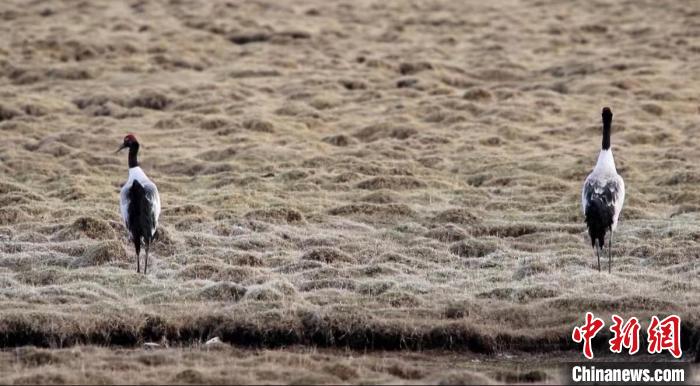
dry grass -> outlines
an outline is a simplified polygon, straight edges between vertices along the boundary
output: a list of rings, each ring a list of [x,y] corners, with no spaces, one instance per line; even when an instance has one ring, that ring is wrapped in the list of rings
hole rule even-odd
[[[12,382],[109,382],[119,369],[142,369],[130,381],[227,382],[222,353],[263,359],[260,371],[241,372],[239,382],[411,382],[541,381],[541,374],[511,370],[507,355],[546,356],[554,363],[560,350],[572,352],[571,327],[588,309],[603,316],[615,312],[641,318],[676,311],[684,318],[683,345],[689,359],[697,354],[700,286],[697,242],[700,236],[697,118],[699,5],[690,1],[659,8],[652,2],[4,2],[0,5],[0,355],[19,358],[10,370]],[[613,143],[619,170],[627,182],[628,200],[615,239],[613,275],[597,272],[579,211],[580,183],[591,168],[599,145],[600,106],[610,105],[615,113]],[[118,191],[126,176],[126,159],[113,153],[128,130],[140,136],[143,167],[158,184],[163,202],[160,237],[149,260],[151,272],[137,275],[118,211]],[[145,341],[173,346],[153,356],[178,359],[214,336],[240,347],[197,353],[185,360],[140,359]],[[446,350],[452,365],[476,356],[490,365],[452,369],[431,360],[423,350]],[[383,370],[370,369],[382,349],[401,359]],[[81,376],[69,371],[94,353],[101,361]],[[347,362],[359,352],[378,349],[359,368]],[[291,377],[285,360],[304,363],[305,370]],[[24,360],[11,348],[34,344]],[[320,358],[303,351],[309,347],[328,347]]]
[[[512,357],[510,366],[504,367],[490,359],[472,355],[464,356],[441,351],[432,351],[422,355],[411,353],[356,353],[339,350],[312,349],[293,346],[284,351],[274,350],[243,350],[220,344],[176,349],[157,345],[136,349],[108,349],[91,346],[77,346],[69,349],[51,350],[26,347],[0,352],[0,371],[16,384],[58,383],[63,384],[157,383],[182,384],[259,384],[282,383],[300,384],[339,383],[367,383],[414,384],[420,382],[443,384],[491,384],[503,382],[555,382],[562,378],[560,372],[544,369],[544,365],[529,363],[530,358]]]

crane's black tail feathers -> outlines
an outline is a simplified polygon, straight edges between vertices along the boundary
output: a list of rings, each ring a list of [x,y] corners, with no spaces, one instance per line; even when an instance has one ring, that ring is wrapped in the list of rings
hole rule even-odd
[[[148,246],[153,239],[152,231],[155,227],[155,219],[151,204],[148,198],[148,193],[138,181],[134,181],[129,193],[128,218],[128,226],[132,236],[137,252],[140,250],[141,239]]]
[[[614,207],[608,204],[605,199],[596,195],[592,195],[587,205],[585,215],[586,219],[585,220],[588,228],[588,232],[591,239],[591,245],[595,248],[597,244],[600,248],[603,248],[605,241],[605,235],[607,231],[611,229],[613,223],[614,211]]]

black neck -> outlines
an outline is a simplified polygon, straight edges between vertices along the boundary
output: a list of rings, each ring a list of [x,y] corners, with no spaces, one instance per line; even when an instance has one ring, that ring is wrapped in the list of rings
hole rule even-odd
[[[610,144],[611,128],[612,114],[609,115],[605,114],[603,116],[603,129],[602,150],[606,150],[610,149]]]
[[[139,144],[137,143],[133,143],[129,148],[128,164],[129,168],[137,167],[138,166],[137,155],[139,148]]]

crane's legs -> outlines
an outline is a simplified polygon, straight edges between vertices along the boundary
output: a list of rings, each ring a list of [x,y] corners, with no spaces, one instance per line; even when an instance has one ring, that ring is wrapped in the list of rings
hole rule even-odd
[[[609,273],[611,273],[612,257],[612,249],[613,235],[613,231],[611,230],[609,246]]]
[[[148,242],[146,242],[145,247],[145,255],[144,272],[144,276],[147,272],[148,260],[149,253],[149,249],[150,243]]]
[[[601,271],[600,256],[600,249],[598,245],[596,244],[594,248],[597,258],[598,264],[598,268],[599,272]]]
[[[137,243],[135,243],[135,247],[137,266],[137,273],[140,273],[140,245]]]

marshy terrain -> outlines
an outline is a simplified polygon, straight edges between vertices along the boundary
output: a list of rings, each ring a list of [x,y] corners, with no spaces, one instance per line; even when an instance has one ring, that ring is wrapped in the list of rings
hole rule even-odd
[[[556,362],[582,358],[570,332],[589,310],[609,322],[611,313],[638,317],[645,327],[650,316],[677,313],[682,317],[684,360],[694,360],[700,338],[700,100],[700,2],[608,1],[267,1],[13,1],[0,3],[0,297],[0,381],[11,383],[250,383],[326,383],[355,382],[414,383],[557,382]],[[609,105],[614,113],[612,142],[618,168],[628,189],[614,245],[612,274],[598,272],[579,206],[581,184],[594,165],[600,146],[600,107]],[[140,165],[159,186],[162,204],[159,240],[152,250],[147,277],[135,273],[135,259],[119,214],[119,190],[127,175],[126,154],[113,154],[128,131],[141,140]],[[596,355],[607,352],[608,328],[596,340]],[[203,344],[216,336],[223,344]]]

